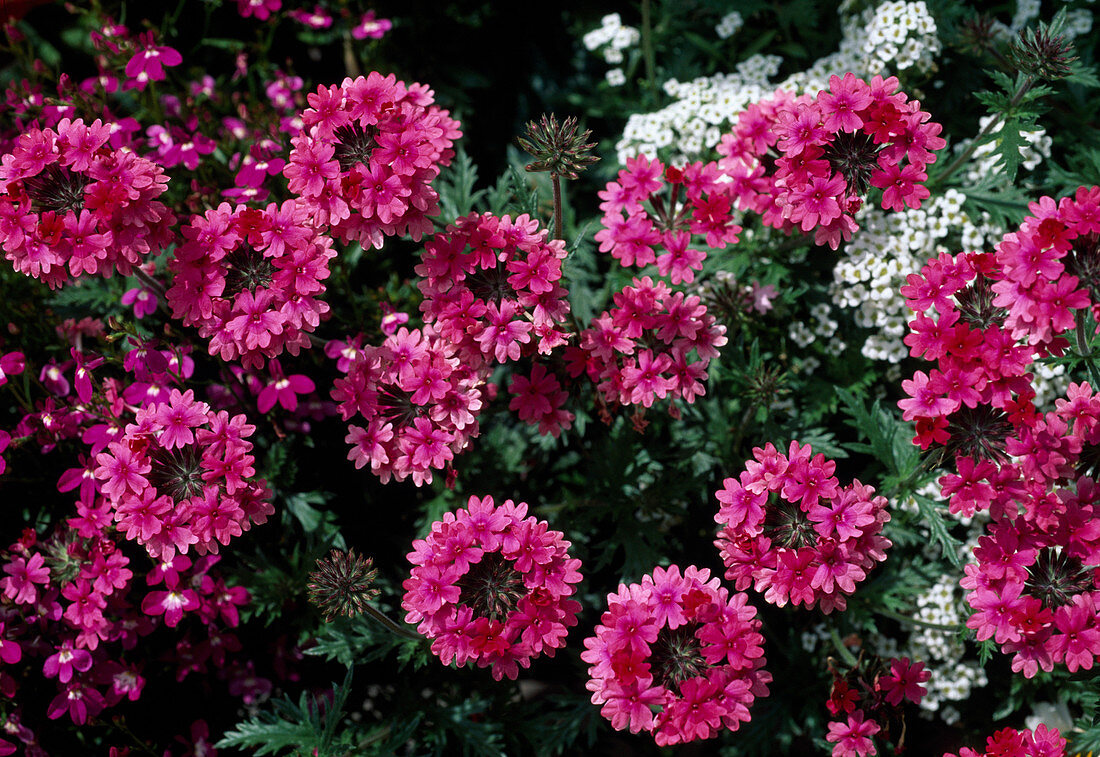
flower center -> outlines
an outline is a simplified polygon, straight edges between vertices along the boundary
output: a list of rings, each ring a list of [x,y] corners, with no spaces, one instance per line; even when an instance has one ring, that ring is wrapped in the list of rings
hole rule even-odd
[[[676,629],[662,628],[651,648],[651,671],[655,683],[679,694],[679,684],[703,674],[709,666],[701,653],[701,646],[694,633],[700,624],[694,622],[690,622]]]
[[[499,264],[493,268],[483,269],[467,276],[465,282],[473,294],[486,302],[495,302],[498,306],[504,299],[517,300],[517,294],[515,290],[507,280],[510,274],[504,266]]]
[[[202,477],[203,472],[201,451],[194,444],[171,450],[160,450],[151,455],[151,468],[149,479],[160,493],[167,494],[177,503],[202,493],[205,483]]]
[[[1079,559],[1048,547],[1040,550],[1036,562],[1028,570],[1028,577],[1025,581],[1025,587],[1031,595],[1039,599],[1046,608],[1052,609],[1072,603],[1072,596],[1093,591],[1092,571],[1084,566]]]
[[[972,327],[978,329],[985,329],[996,324],[1003,324],[1008,312],[1002,308],[994,306],[993,301],[995,294],[991,288],[989,279],[979,273],[975,280],[966,288],[956,293],[957,307],[961,319]]]
[[[88,177],[71,171],[56,164],[50,164],[39,174],[24,180],[24,188],[31,199],[34,210],[39,213],[48,211],[63,212],[72,211],[78,213],[84,207],[84,190],[89,181]]]
[[[949,454],[959,454],[976,459],[985,459],[1000,462],[1007,461],[1006,438],[1016,432],[1004,411],[980,404],[977,408],[970,408],[964,405],[951,414],[947,431],[951,437],[944,449],[945,461]]]
[[[773,494],[769,498],[769,502],[766,508],[763,534],[772,540],[773,545],[795,549],[805,546],[817,546],[817,533],[807,515],[798,504],[789,502]]]
[[[334,132],[335,137],[339,140],[334,147],[334,156],[337,160],[342,170],[346,171],[356,164],[360,163],[369,167],[371,154],[377,145],[375,138],[379,130],[373,126],[369,126],[365,129],[357,123],[353,123],[337,128]]]
[[[874,141],[872,136],[859,132],[852,133],[840,132],[824,150],[823,157],[829,162],[832,169],[843,175],[850,190],[859,195],[866,194],[871,176],[878,166],[876,158],[880,148]]]
[[[521,574],[514,569],[512,561],[506,559],[498,552],[484,554],[479,562],[471,565],[469,571],[456,583],[460,589],[460,603],[469,606],[474,612],[474,617],[485,617],[492,621],[502,621],[510,612],[514,611],[519,600],[526,596],[528,592]]]
[[[411,392],[392,385],[380,386],[377,401],[379,413],[388,419],[396,426],[402,427],[412,424],[416,418],[425,416],[427,412],[426,408],[413,402]]]
[[[227,255],[226,260],[228,268],[226,275],[225,296],[232,297],[244,291],[254,292],[258,287],[265,287],[269,285],[275,273],[275,268],[269,259],[246,244],[243,244]]]

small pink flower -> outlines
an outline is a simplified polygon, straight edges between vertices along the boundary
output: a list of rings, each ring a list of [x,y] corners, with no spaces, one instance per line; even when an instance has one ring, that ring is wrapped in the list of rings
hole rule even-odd
[[[356,39],[360,40],[369,38],[374,39],[381,39],[392,27],[392,22],[388,19],[384,19],[376,18],[374,10],[368,10],[360,19],[359,23],[352,29],[352,36]]]

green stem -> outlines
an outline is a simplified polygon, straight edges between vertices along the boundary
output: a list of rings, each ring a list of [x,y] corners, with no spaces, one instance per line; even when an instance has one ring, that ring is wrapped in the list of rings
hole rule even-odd
[[[403,638],[419,641],[423,639],[422,636],[396,623],[383,613],[369,604],[365,606],[367,616],[368,615],[380,623],[393,633]]]
[[[933,189],[939,186],[944,182],[969,160],[977,149],[983,143],[983,139],[990,134],[1002,123],[1006,114],[1014,110],[1038,80],[1034,76],[1028,76],[1022,83],[1003,112],[996,113],[966,149],[961,153],[941,172],[927,182],[927,188]]]
[[[139,267],[134,267],[131,274],[140,281],[147,287],[155,292],[162,300],[166,294],[166,290],[164,286]]]
[[[553,192],[554,216],[554,239],[563,239],[562,224],[562,195],[559,175],[555,173],[551,173]]]
[[[650,0],[642,0],[641,10],[642,18],[641,40],[646,74],[646,82],[648,91],[652,96],[656,91],[655,68],[655,59],[652,35]]]
[[[850,667],[854,667],[858,665],[858,660],[845,645],[839,635],[835,627],[830,629],[830,636],[835,649],[843,661]]]
[[[959,625],[952,625],[940,624],[922,620],[886,609],[879,607],[869,608],[872,612],[895,620],[899,622],[906,623],[929,629],[956,633],[963,627]]]
[[[343,36],[343,55],[345,68],[348,76],[354,79],[361,75],[361,71],[358,60],[354,49],[350,30],[345,30]]]

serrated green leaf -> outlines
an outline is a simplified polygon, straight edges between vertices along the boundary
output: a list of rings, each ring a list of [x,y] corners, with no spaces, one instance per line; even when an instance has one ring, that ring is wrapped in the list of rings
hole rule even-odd
[[[959,553],[962,542],[949,533],[947,520],[939,513],[937,503],[924,495],[912,494],[913,498],[917,504],[922,521],[928,528],[933,540],[940,544],[943,555],[956,569],[961,570],[963,566],[963,561]]]

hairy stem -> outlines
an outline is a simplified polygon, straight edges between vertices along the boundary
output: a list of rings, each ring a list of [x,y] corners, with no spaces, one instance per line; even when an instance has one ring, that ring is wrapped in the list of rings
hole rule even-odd
[[[411,631],[395,622],[383,613],[369,604],[365,606],[366,614],[380,623],[393,633],[403,638],[419,641],[424,638],[417,633]]]
[[[559,239],[563,239],[562,224],[562,196],[560,178],[558,174],[552,172],[551,176],[553,191],[554,217],[554,238]]]

